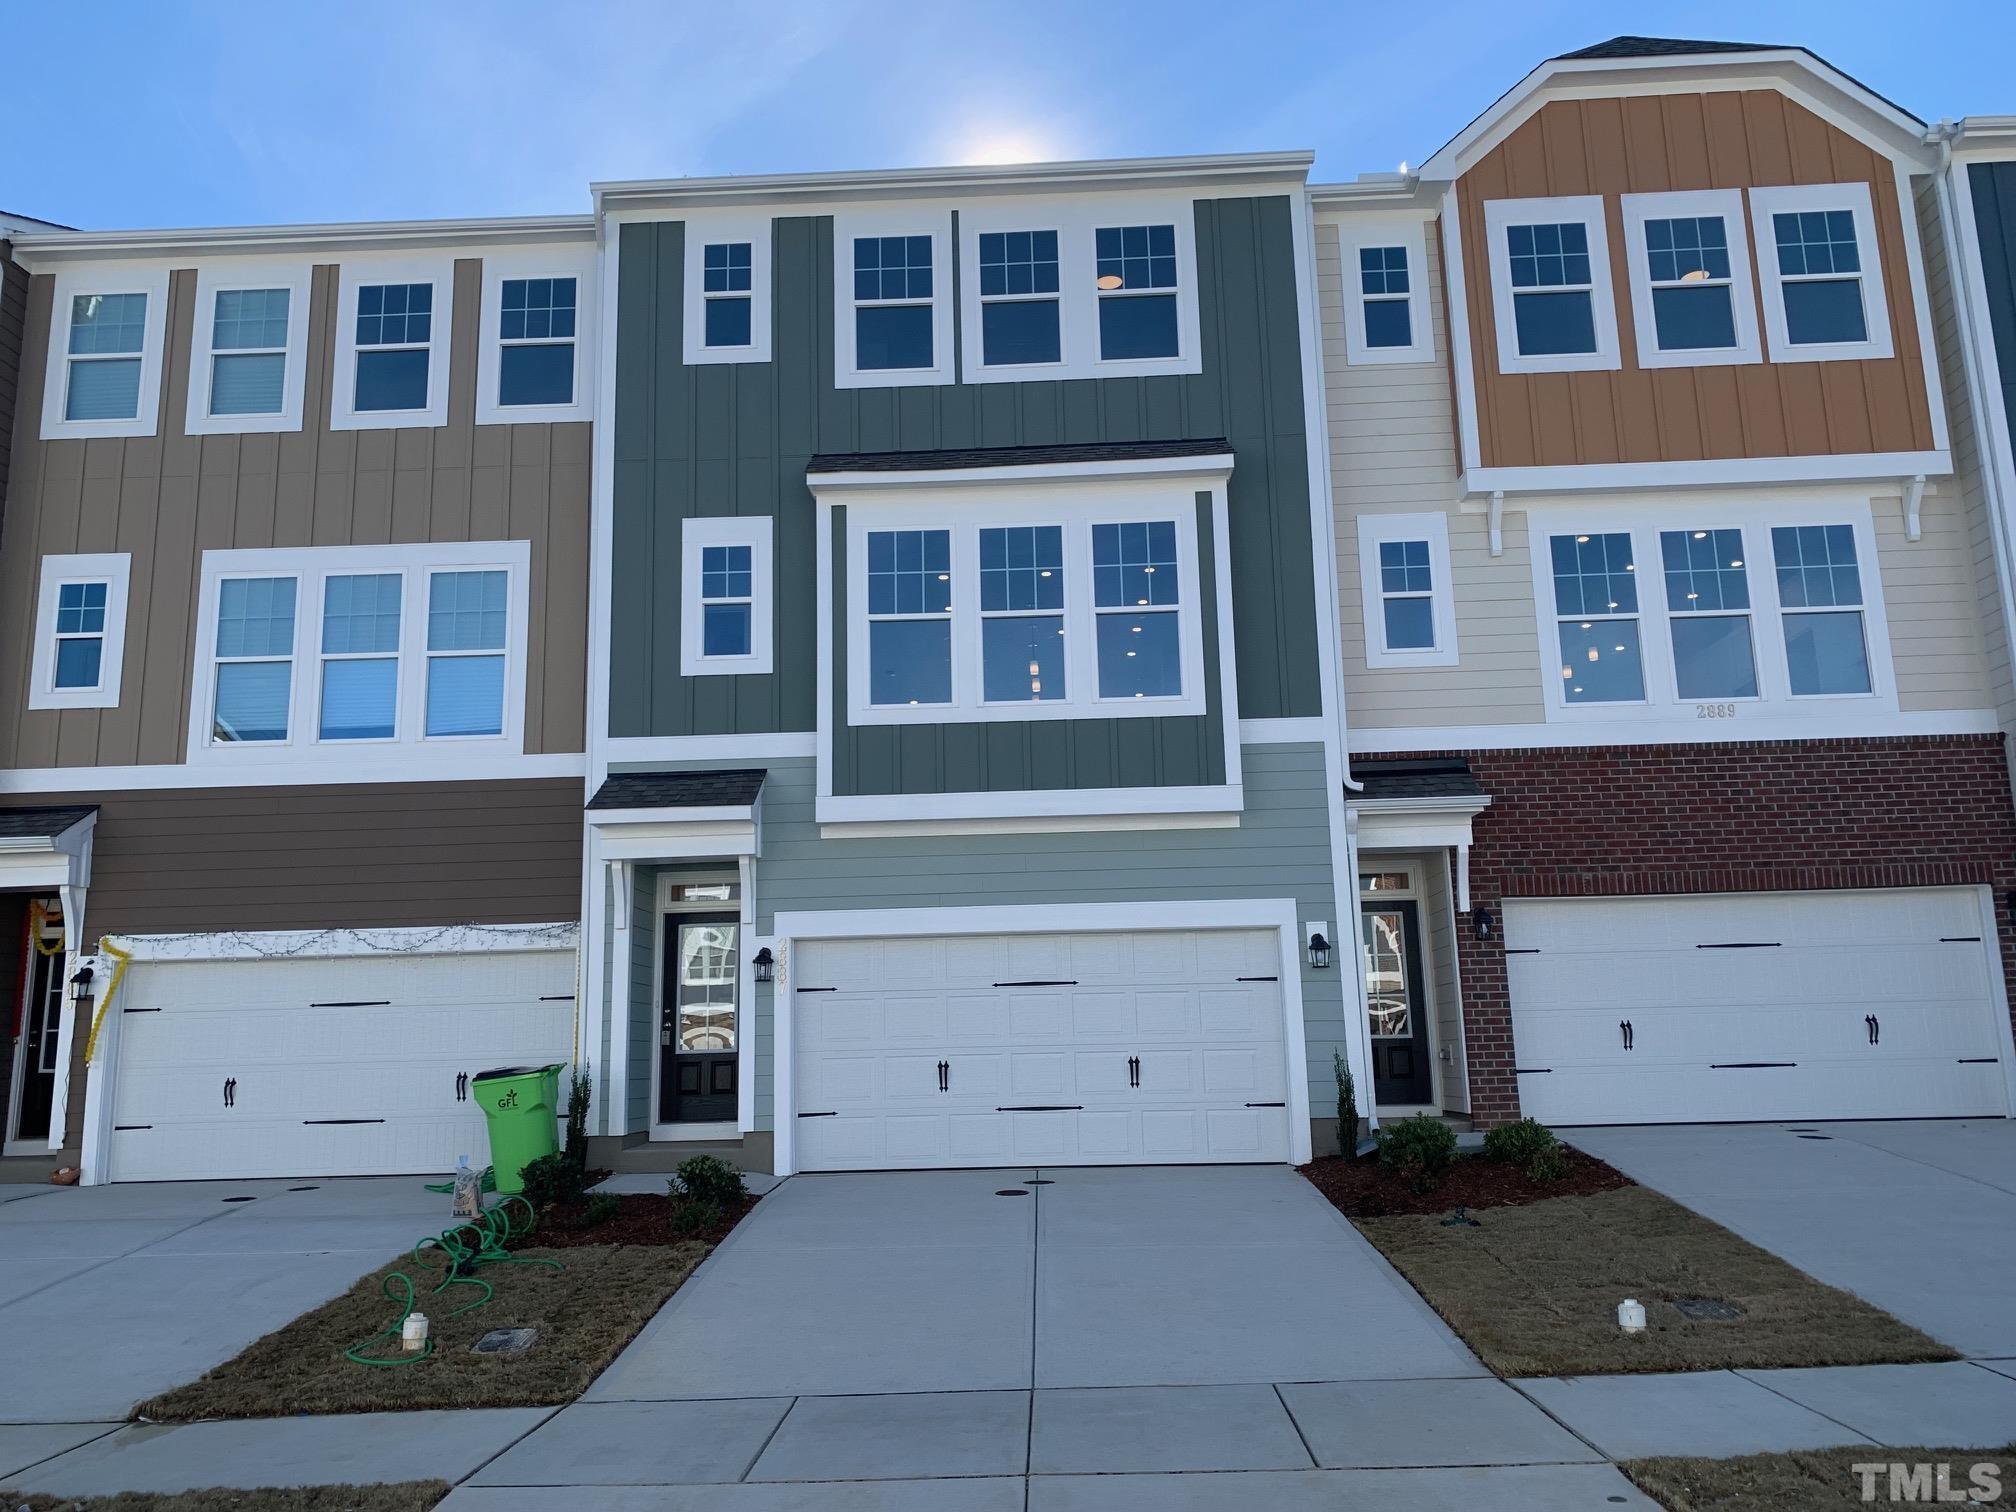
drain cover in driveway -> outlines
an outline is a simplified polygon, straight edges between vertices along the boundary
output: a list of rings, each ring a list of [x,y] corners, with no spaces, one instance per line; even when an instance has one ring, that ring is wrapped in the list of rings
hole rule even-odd
[[[1672,1301],[1671,1305],[1686,1318],[1695,1321],[1737,1321],[1741,1316],[1740,1311],[1733,1305],[1724,1301],[1712,1299],[1688,1299]]]

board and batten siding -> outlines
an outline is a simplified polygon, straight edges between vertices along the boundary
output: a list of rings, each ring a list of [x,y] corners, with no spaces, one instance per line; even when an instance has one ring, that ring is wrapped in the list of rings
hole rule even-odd
[[[338,269],[315,266],[310,300],[303,429],[296,432],[191,436],[184,434],[196,287],[196,271],[178,268],[171,277],[157,435],[137,438],[44,441],[39,436],[55,279],[40,274],[31,281],[11,496],[0,539],[0,765],[26,768],[181,763],[186,757],[202,553],[221,549],[526,540],[532,542],[525,737],[528,754],[583,751],[591,440],[588,423],[474,425],[481,261],[456,261],[447,426],[331,431],[329,423]],[[40,559],[47,554],[130,552],[132,569],[121,704],[106,710],[27,710],[26,699]]]
[[[1754,90],[1550,101],[1457,180],[1482,466],[1518,467],[1931,450],[1934,442],[1905,238],[1908,208],[1901,214],[1896,176],[1888,160],[1777,90]],[[1876,224],[1894,356],[1885,360],[1639,369],[1619,194],[1837,183],[1868,182]],[[1604,196],[1622,367],[1612,371],[1526,374],[1499,373],[1484,208],[1487,199]]]
[[[814,454],[1226,437],[1237,456],[1228,495],[1240,713],[1247,718],[1315,716],[1320,710],[1316,611],[1291,200],[1276,196],[1197,200],[1195,209],[1203,372],[1193,375],[838,390],[833,383],[833,222],[827,215],[774,218],[772,362],[686,366],[682,351],[684,222],[632,222],[621,227],[615,432],[610,734],[620,737],[811,731],[816,723],[816,563],[814,505],[804,474]],[[775,519],[775,671],[767,676],[682,678],[679,673],[680,527],[686,517],[761,514]],[[885,780],[871,777],[862,790],[886,790]]]
[[[1202,615],[1205,714],[1160,718],[1044,719],[854,726],[847,724],[848,609],[847,576],[836,571],[833,589],[833,791],[839,795],[1053,790],[1219,785],[1226,781],[1224,722],[1211,499],[1207,492],[1196,496],[1199,580],[1183,611]],[[833,509],[834,561],[843,561],[846,535],[844,506]]]
[[[1331,862],[1323,747],[1313,744],[1244,746],[1245,808],[1236,827],[823,840],[814,814],[815,764],[804,758],[770,761],[762,798],[762,855],[755,868],[756,933],[770,934],[777,912],[878,909],[1294,897],[1300,920],[1339,920]],[[1310,969],[1304,960],[1302,982],[1312,1113],[1325,1117],[1334,1104],[1330,1053],[1344,1046],[1343,986],[1349,968]],[[655,1052],[656,1005],[650,1003],[649,972],[633,956],[633,989],[628,1030],[632,1058],[627,1098],[632,1130],[648,1127],[649,1059]],[[773,987],[759,984],[752,1024],[756,1039],[756,1128],[774,1128]]]
[[[1990,417],[1974,413],[1972,391],[1965,382],[1964,353],[1946,259],[1928,251],[1928,280],[1932,285],[1936,329],[1951,412],[1955,479],[1965,490],[1978,564],[1987,670],[2004,730],[2016,730],[2016,665],[2012,665],[2009,629],[2004,620],[1984,469],[1988,464],[1980,444],[1983,425]],[[1972,163],[1965,168],[1976,233],[1974,252],[1980,263],[1986,310],[1978,313],[1995,353],[1997,385],[1985,394],[1986,403],[2000,406],[2010,432],[2016,435],[2016,162]],[[1933,233],[1944,238],[1936,203],[1928,192],[1921,216]]]
[[[99,812],[92,840],[92,874],[84,911],[84,940],[93,947],[106,935],[563,922],[579,920],[582,833],[578,779],[147,791],[36,795],[32,805],[97,804]],[[67,1144],[79,1146],[90,1008],[80,1009],[73,1049]]]

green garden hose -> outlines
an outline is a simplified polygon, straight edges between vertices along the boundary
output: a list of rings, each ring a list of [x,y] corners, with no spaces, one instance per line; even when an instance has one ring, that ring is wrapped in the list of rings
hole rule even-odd
[[[414,1268],[431,1275],[435,1253],[445,1257],[446,1272],[428,1295],[438,1295],[451,1285],[478,1286],[483,1294],[446,1314],[450,1319],[490,1302],[495,1289],[473,1273],[480,1266],[494,1264],[533,1265],[564,1272],[565,1267],[555,1260],[514,1255],[505,1246],[530,1234],[536,1225],[536,1212],[524,1198],[511,1195],[484,1212],[481,1217],[420,1240],[411,1251]],[[401,1339],[405,1323],[416,1307],[416,1288],[412,1277],[400,1270],[385,1276],[380,1288],[387,1300],[402,1305],[400,1316],[388,1327],[345,1351],[345,1357],[360,1365],[392,1367],[415,1364],[433,1355],[435,1342],[430,1336],[422,1349],[387,1359],[364,1352],[381,1338]]]

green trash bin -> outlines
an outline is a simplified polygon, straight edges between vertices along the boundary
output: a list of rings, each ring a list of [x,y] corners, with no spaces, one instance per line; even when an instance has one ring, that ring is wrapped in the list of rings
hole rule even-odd
[[[496,1192],[513,1195],[523,1190],[522,1170],[529,1162],[558,1151],[557,1122],[558,1080],[564,1062],[542,1067],[507,1067],[478,1072],[472,1079],[473,1095],[486,1117]]]

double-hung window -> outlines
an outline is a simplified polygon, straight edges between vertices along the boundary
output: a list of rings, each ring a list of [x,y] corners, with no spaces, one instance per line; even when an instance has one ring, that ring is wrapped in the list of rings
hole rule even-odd
[[[1352,365],[1432,361],[1433,347],[1427,296],[1426,239],[1422,220],[1377,216],[1353,216],[1339,224],[1339,271],[1343,288],[1343,320],[1348,360]]]
[[[1741,191],[1719,190],[1626,195],[1621,198],[1639,366],[1650,368],[1751,363],[1761,359]]]
[[[1865,182],[1771,187],[1750,190],[1759,265],[1763,271],[1765,323],[1775,361],[1869,360],[1892,356],[1892,342],[1870,188]]]
[[[1059,231],[1051,229],[982,232],[979,238],[982,366],[1015,367],[1061,363],[1062,335]]]
[[[682,523],[681,632],[680,657],[682,676],[751,675],[772,672],[772,517],[766,516],[687,517]]]
[[[686,363],[767,363],[771,359],[772,231],[770,220],[697,211],[684,224],[685,251],[683,352]]]
[[[1550,544],[1554,612],[1563,700],[1570,705],[1644,701],[1646,688],[1639,630],[1639,610],[1634,546],[1630,532],[1552,536]]]
[[[591,248],[556,246],[547,249],[491,252],[484,257],[475,410],[478,425],[592,419],[590,396],[592,366],[585,356],[592,329],[595,265]]]
[[[855,364],[860,370],[929,369],[935,367],[933,238],[928,234],[856,237],[852,239],[855,348]]]
[[[702,257],[704,306],[703,341],[708,348],[747,348],[752,344],[753,246],[750,242],[712,242],[703,244]]]
[[[1448,540],[1448,518],[1442,511],[1417,514],[1360,514],[1356,519],[1364,612],[1366,665],[1373,668],[1452,666],[1457,664],[1456,628]]]
[[[1487,201],[1485,205],[1500,369],[1508,373],[1608,369],[1620,366],[1603,199],[1599,196],[1551,199]]]
[[[242,267],[233,262],[209,263],[198,269],[186,423],[190,434],[296,431],[301,427],[306,366],[306,341],[312,265],[304,262]]]
[[[452,264],[445,260],[421,262],[384,260],[344,264],[339,302],[337,370],[331,424],[336,429],[436,426],[446,424],[448,336],[452,328]]]
[[[1099,226],[1094,232],[1101,360],[1173,358],[1179,354],[1178,265],[1174,224]]]
[[[951,211],[943,209],[879,206],[871,209],[839,211],[834,218],[834,381],[839,388],[918,386],[946,383],[954,379],[953,282],[950,269]]]
[[[853,723],[950,722],[1200,713],[1205,709],[1204,604],[1194,500],[1022,499],[998,502],[946,497],[941,504],[850,505],[845,587],[849,710]]]
[[[1550,704],[1558,717],[1738,721],[1723,732],[1734,738],[1753,711],[1824,719],[1829,701],[1876,698],[1894,708],[1894,693],[1886,689],[1886,635],[1873,577],[1865,566],[1873,537],[1866,506],[1805,503],[1763,509],[1660,508],[1624,528],[1562,529],[1568,519],[1595,525],[1585,512],[1539,511],[1533,537],[1546,565],[1537,575],[1560,654]],[[1641,562],[1656,562],[1657,585],[1639,583]]]
[[[292,290],[281,287],[218,290],[213,311],[210,369],[210,412],[213,416],[270,415],[279,413],[284,402],[286,357],[292,313]]]
[[[470,742],[517,740],[521,737],[528,548],[519,542],[226,551],[205,554],[191,760],[245,762],[264,747],[272,760],[322,762],[333,768],[411,762],[418,750],[439,749],[441,761],[466,758]]]
[[[168,283],[167,269],[78,268],[58,274],[54,293],[42,432],[46,438],[153,435],[156,429]]]
[[[45,556],[41,563],[28,707],[41,709],[117,707],[120,694],[130,557],[123,554]]]

